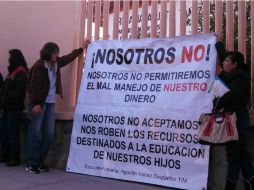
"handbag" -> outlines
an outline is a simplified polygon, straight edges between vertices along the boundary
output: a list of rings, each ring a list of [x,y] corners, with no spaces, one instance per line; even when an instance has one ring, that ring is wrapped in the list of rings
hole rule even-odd
[[[200,125],[200,129],[198,135],[200,145],[201,144],[224,144],[231,141],[238,141],[238,133],[236,125],[237,118],[235,113],[225,112],[212,112],[214,113],[202,114],[200,117],[199,123]]]

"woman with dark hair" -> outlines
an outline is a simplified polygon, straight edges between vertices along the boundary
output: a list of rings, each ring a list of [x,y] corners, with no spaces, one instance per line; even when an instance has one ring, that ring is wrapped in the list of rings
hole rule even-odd
[[[28,90],[30,101],[30,107],[31,119],[29,128],[28,133],[28,160],[26,171],[33,173],[45,172],[50,169],[43,163],[46,157],[51,144],[53,140],[54,133],[55,115],[55,104],[56,94],[59,94],[62,98],[62,93],[61,74],[60,69],[72,62],[76,57],[80,56],[83,52],[83,48],[81,48],[74,50],[69,54],[62,57],[58,57],[59,53],[59,49],[58,45],[52,42],[47,42],[44,46],[40,52],[40,59],[35,63],[31,69],[28,82]],[[89,41],[85,41],[84,48],[87,48]],[[40,129],[42,129],[43,134],[40,140]]]
[[[6,166],[15,166],[19,164],[20,160],[20,145],[19,126],[21,118],[22,111],[24,108],[24,101],[26,93],[26,86],[28,70],[26,61],[21,51],[17,49],[13,49],[9,51],[10,56],[9,59],[9,64],[8,69],[9,73],[5,79],[1,93],[0,105],[3,110],[2,122],[1,129],[1,157],[2,155],[1,162],[7,162]]]
[[[0,74],[0,91],[1,91],[3,84],[3,77],[1,73]]]
[[[237,120],[236,127],[237,125],[238,135],[239,139],[237,143],[233,142],[226,145],[228,165],[227,179],[226,181],[225,190],[235,190],[239,176],[240,170],[241,169],[245,184],[245,189],[250,190],[254,189],[254,170],[251,161],[250,156],[247,150],[246,144],[246,133],[249,126],[249,119],[248,106],[250,94],[250,77],[248,71],[247,66],[244,62],[244,57],[241,53],[236,51],[232,52],[226,52],[223,42],[217,42],[216,46],[219,58],[223,71],[219,74],[219,78],[228,86],[230,90],[219,99],[218,105],[218,109],[224,108],[224,111],[235,112],[237,116]]]

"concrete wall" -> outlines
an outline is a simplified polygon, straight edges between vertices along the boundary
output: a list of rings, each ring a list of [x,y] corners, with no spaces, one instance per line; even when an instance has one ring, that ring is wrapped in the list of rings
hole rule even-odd
[[[77,31],[76,31],[79,18],[79,12],[80,1],[5,1],[7,2],[0,1],[0,47],[0,71],[5,77],[7,73],[8,55],[9,49],[18,48],[22,50],[30,68],[39,57],[39,52],[46,42],[52,41],[58,44],[60,48],[60,56],[69,53],[76,45]],[[63,90],[64,96],[64,100],[58,99],[57,109],[61,111],[66,110],[72,110],[75,102],[75,97],[76,71],[77,67],[73,64],[66,67],[62,70],[62,81],[64,85]]]

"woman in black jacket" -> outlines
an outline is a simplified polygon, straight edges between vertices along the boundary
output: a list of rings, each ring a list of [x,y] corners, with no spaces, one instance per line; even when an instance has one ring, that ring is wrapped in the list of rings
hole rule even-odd
[[[254,170],[251,161],[250,156],[248,153],[246,145],[246,133],[249,126],[249,119],[248,106],[250,94],[250,78],[247,69],[246,65],[244,62],[244,56],[239,52],[226,52],[224,46],[222,42],[218,42],[216,46],[219,58],[223,71],[219,74],[219,78],[228,86],[230,90],[220,98],[218,104],[218,108],[224,108],[226,111],[235,112],[237,116],[237,127],[239,139],[237,143],[231,143],[227,144],[226,148],[227,152],[228,168],[226,185],[225,186],[225,190],[235,190],[239,176],[240,168],[244,178],[245,185],[245,189],[248,190],[254,189]]]
[[[27,68],[27,64],[23,55],[21,51],[17,49],[13,49],[9,51],[10,56],[9,57],[9,64],[8,69],[9,73],[6,78],[3,85],[1,96],[0,104],[3,110],[2,120],[1,127],[1,157],[2,155],[1,161],[7,163],[6,166],[15,166],[19,164],[20,160],[20,145],[19,128],[22,112],[24,108],[24,101],[26,93],[26,85],[28,69]]]

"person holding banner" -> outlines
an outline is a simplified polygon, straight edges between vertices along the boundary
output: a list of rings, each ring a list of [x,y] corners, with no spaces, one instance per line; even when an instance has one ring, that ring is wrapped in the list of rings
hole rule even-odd
[[[232,190],[236,189],[237,182],[239,177],[240,168],[244,177],[245,189],[248,190],[254,189],[254,171],[248,151],[246,145],[246,133],[249,126],[249,120],[248,105],[250,94],[250,78],[248,73],[246,64],[244,62],[244,57],[241,53],[236,51],[232,52],[226,52],[223,42],[217,42],[216,46],[219,58],[223,71],[219,74],[219,78],[228,86],[230,90],[222,96],[219,100],[218,105],[218,109],[222,108],[226,111],[236,112],[237,118],[237,123],[238,137],[239,139],[237,143],[233,142],[226,145],[228,165],[227,179],[226,181],[225,190]]]
[[[83,55],[83,50],[87,48],[89,42],[87,39],[84,44],[84,48],[75,49],[69,54],[62,57],[58,57],[60,49],[56,43],[50,42],[46,43],[40,52],[40,59],[32,66],[28,80],[28,90],[30,102],[29,109],[31,119],[28,131],[27,154],[28,154],[26,171],[33,173],[45,172],[49,170],[49,169],[44,163],[47,154],[53,139],[54,132],[55,116],[55,102],[56,94],[58,94],[62,97],[62,93],[61,74],[60,69],[72,62],[76,58],[81,55]],[[40,138],[40,128],[43,132],[41,140]]]

